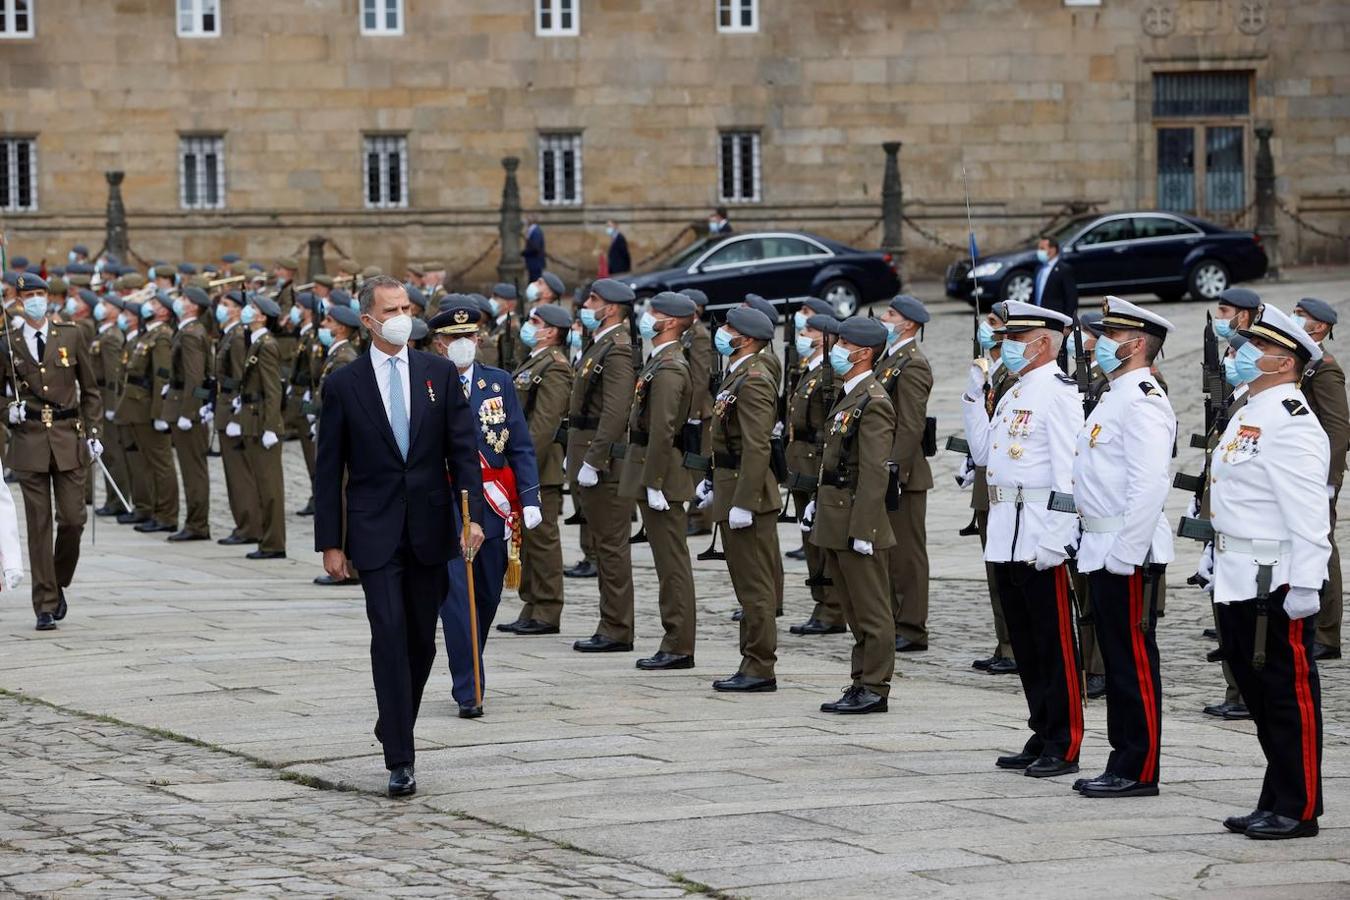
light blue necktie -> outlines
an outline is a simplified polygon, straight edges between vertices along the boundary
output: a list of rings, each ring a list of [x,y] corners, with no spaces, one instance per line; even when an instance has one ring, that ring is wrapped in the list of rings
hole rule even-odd
[[[409,429],[408,414],[404,404],[403,389],[398,368],[399,358],[391,357],[389,361],[389,382],[390,424],[398,447],[404,459],[407,459],[409,447]]]

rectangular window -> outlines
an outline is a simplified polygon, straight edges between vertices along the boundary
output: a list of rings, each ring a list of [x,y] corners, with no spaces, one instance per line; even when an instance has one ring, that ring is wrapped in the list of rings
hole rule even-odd
[[[185,209],[222,209],[225,205],[225,184],[223,135],[193,135],[180,137],[180,206]]]
[[[717,28],[720,33],[750,33],[759,31],[758,12],[758,0],[717,0]]]
[[[36,142],[34,138],[0,137],[0,210],[11,212],[33,211],[37,210],[36,185]]]
[[[220,0],[177,0],[178,14],[177,32],[180,37],[207,38],[220,36]]]
[[[536,0],[536,34],[543,36],[574,36],[579,34],[579,0]]]
[[[1153,117],[1158,118],[1185,118],[1223,116],[1245,116],[1250,114],[1250,72],[1204,72],[1200,73],[1155,73],[1154,80]]]
[[[363,170],[365,206],[369,208],[407,208],[408,202],[407,136],[403,135],[369,135],[364,138]]]
[[[403,0],[361,0],[361,33],[368,35],[403,35]]]
[[[576,133],[557,133],[553,134],[541,134],[539,139],[540,203],[551,205],[580,205],[582,201],[581,135]]]
[[[723,202],[759,202],[761,198],[760,149],[760,136],[758,132],[744,131],[721,132],[719,159],[719,196]]]
[[[0,0],[0,39],[15,39],[32,38],[34,34],[33,13],[33,0]]]

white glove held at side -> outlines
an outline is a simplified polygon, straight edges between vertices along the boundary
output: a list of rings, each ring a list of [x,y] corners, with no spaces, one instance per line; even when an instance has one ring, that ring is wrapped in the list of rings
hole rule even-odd
[[[522,510],[522,514],[524,527],[528,530],[532,530],[542,523],[542,513],[540,507],[536,506],[525,506]]]
[[[729,512],[728,524],[731,529],[737,530],[751,526],[754,520],[754,515],[751,511],[738,507],[732,507]]]
[[[273,432],[269,430],[268,431],[264,431],[261,437],[261,443],[264,449],[270,449],[278,444],[278,436]]]
[[[585,487],[593,487],[599,483],[599,471],[588,463],[583,463],[577,475],[577,481],[580,486]]]
[[[651,488],[646,488],[647,505],[654,511],[665,511],[669,509],[669,503],[662,490]]]
[[[1292,619],[1302,619],[1319,612],[1320,606],[1320,592],[1312,588],[1300,587],[1291,587],[1288,591],[1283,604],[1284,611]]]

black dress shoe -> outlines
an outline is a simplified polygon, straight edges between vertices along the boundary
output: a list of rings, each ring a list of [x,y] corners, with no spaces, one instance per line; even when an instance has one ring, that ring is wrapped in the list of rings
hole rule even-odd
[[[855,694],[865,689],[858,685],[851,685],[844,690],[840,700],[822,703],[820,706],[820,711],[830,713],[837,712],[840,704],[850,700]]]
[[[176,525],[167,523],[163,523],[150,519],[135,526],[134,530],[139,533],[152,533],[167,532],[172,533],[176,531]]]
[[[1004,657],[994,659],[995,660],[987,670],[988,673],[994,675],[1017,674],[1019,670],[1015,660]]]
[[[37,614],[35,630],[40,631],[45,631],[56,630],[57,626],[54,617],[52,613],[45,612]]]
[[[528,636],[549,635],[557,634],[561,631],[558,625],[550,624],[540,620],[531,619],[523,622],[518,622],[513,630],[515,634]]]
[[[124,512],[116,517],[116,523],[125,525],[127,524],[138,525],[145,522],[150,521],[149,516],[139,515],[133,512]]]
[[[590,653],[629,652],[633,650],[633,643],[624,643],[595,633],[591,638],[574,642],[573,649],[578,652]]]
[[[94,510],[96,516],[104,517],[119,516],[126,512],[125,508],[119,505],[107,504]]]
[[[1263,820],[1273,814],[1270,810],[1256,810],[1251,813],[1243,816],[1233,816],[1226,818],[1223,822],[1224,827],[1233,833],[1245,834],[1248,828],[1256,822]]]
[[[744,613],[743,609],[737,609],[732,613],[731,617],[731,621],[736,622],[742,621]]]
[[[1259,840],[1281,840],[1316,836],[1319,832],[1318,819],[1300,820],[1271,813],[1270,815],[1249,824],[1245,832],[1247,837]]]
[[[1104,773],[1093,778],[1084,778],[1076,779],[1072,785],[1072,790],[1076,792],[1081,792],[1084,786],[1091,782],[1111,777],[1109,773]]]
[[[888,708],[888,702],[887,698],[865,688],[861,688],[850,696],[844,697],[834,705],[834,712],[841,714],[857,714],[880,713],[886,712]]]
[[[1104,774],[1087,782],[1077,789],[1086,797],[1132,797],[1157,796],[1159,792],[1157,782],[1145,783],[1120,777],[1112,774]]]
[[[1024,774],[1030,777],[1044,778],[1076,773],[1080,770],[1076,763],[1071,763],[1060,757],[1043,755],[1025,769]]]
[[[324,575],[318,576],[313,579],[314,584],[322,586],[344,586],[359,585],[360,581],[359,577],[348,577],[336,579],[325,573]]]
[[[982,671],[988,671],[991,665],[995,662],[998,657],[996,656],[991,656],[991,657],[974,660],[971,665],[974,669]]]
[[[712,686],[715,691],[724,692],[776,692],[776,678],[771,677],[767,678],[748,676],[739,672],[728,678],[714,681]]]
[[[1227,704],[1223,716],[1224,719],[1230,721],[1247,720],[1252,718],[1250,711],[1246,705],[1238,703]]]
[[[194,532],[190,532],[185,529],[176,533],[170,535],[167,539],[168,542],[182,542],[210,540],[209,535],[199,534]]]
[[[236,533],[234,533],[224,538],[218,539],[217,543],[221,545],[230,546],[253,544],[258,543],[258,539],[240,535]]]
[[[806,552],[804,547],[789,551],[784,554],[786,558],[799,561],[804,561],[806,558]]]
[[[895,652],[919,652],[926,651],[929,646],[925,643],[920,643],[903,637],[897,636],[895,640]]]
[[[517,620],[495,624],[495,629],[500,632],[511,633],[515,633],[517,628],[527,620],[519,617]]]
[[[301,516],[311,516],[315,515],[314,502],[313,497],[310,497],[305,506],[296,512],[296,515]]]
[[[1214,640],[1218,640],[1218,633],[1216,628],[1207,628],[1202,631],[1202,636],[1209,639]]]
[[[593,578],[598,577],[598,571],[594,563],[588,559],[583,559],[573,566],[564,570],[563,575],[569,578]]]
[[[1106,695],[1106,679],[1105,675],[1088,675],[1086,681],[1087,695],[1088,699],[1098,699]]]
[[[53,617],[54,621],[61,621],[68,615],[68,604],[64,592],[64,588],[58,586],[58,605]]]
[[[286,559],[286,551],[265,551],[260,549],[246,553],[246,558],[253,560],[263,560]]]
[[[470,702],[458,704],[458,717],[466,719],[470,719],[482,717],[484,715],[482,706]]]
[[[416,784],[413,765],[398,766],[390,772],[388,787],[388,796],[395,797],[412,796],[416,791]]]
[[[1311,655],[1314,660],[1337,660],[1341,659],[1341,651],[1339,647],[1334,647],[1317,642],[1313,642]]]
[[[790,626],[790,633],[800,635],[825,635],[843,633],[847,630],[844,625],[827,625],[816,618],[810,618],[803,624]]]
[[[692,669],[695,663],[693,655],[671,654],[664,651],[658,651],[654,656],[637,660],[635,664],[636,668],[646,670],[665,670]]]
[[[1206,661],[1211,663],[1223,661],[1225,658],[1225,653],[1223,648],[1222,646],[1216,647],[1207,652],[1206,657]]]
[[[1039,759],[1039,754],[1024,752],[997,757],[995,766],[1004,769],[1023,770]]]

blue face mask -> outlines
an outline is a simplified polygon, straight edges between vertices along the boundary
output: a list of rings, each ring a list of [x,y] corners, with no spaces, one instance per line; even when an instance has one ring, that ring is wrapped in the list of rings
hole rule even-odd
[[[522,342],[527,346],[531,348],[535,347],[538,339],[537,334],[537,329],[533,322],[529,321],[520,327],[519,336]]]
[[[730,334],[724,328],[719,328],[715,335],[714,341],[717,351],[722,355],[727,357],[731,356],[734,351]]]
[[[246,325],[252,324],[256,319],[256,307],[250,304],[242,309],[240,315],[240,321]]]
[[[1001,358],[1009,371],[1015,374],[1020,372],[1029,364],[1026,355],[1026,344],[1013,340],[1005,340],[1002,345],[1001,352]]]
[[[1247,343],[1237,350],[1233,358],[1234,366],[1234,373],[1241,383],[1250,383],[1256,380],[1265,373],[1260,369],[1257,363],[1265,355],[1253,343]]]
[[[539,289],[536,283],[532,282],[526,288],[525,294],[526,298],[529,302],[536,302],[539,298]]]
[[[1232,357],[1227,357],[1223,359],[1223,365],[1225,381],[1231,386],[1235,388],[1244,383],[1238,376],[1235,361]]]
[[[802,335],[798,335],[795,339],[795,346],[798,356],[803,359],[809,358],[814,352],[814,345],[811,339]]]
[[[46,296],[36,296],[24,299],[23,303],[24,313],[29,319],[38,320],[45,318],[48,314],[48,302]]]
[[[568,343],[570,347],[575,350],[580,350],[582,346],[582,335],[578,332],[574,330],[569,331]]]
[[[184,302],[181,298],[174,300],[172,306],[175,316],[180,319],[184,317],[186,313],[186,307]]]
[[[94,306],[92,310],[92,316],[95,321],[101,322],[106,318],[107,312],[107,307],[104,302],[100,300]]]
[[[501,314],[500,302],[495,299],[489,299],[489,304],[492,316],[496,317]]]
[[[1077,342],[1075,336],[1071,334],[1065,339],[1066,357],[1071,360],[1077,359],[1078,355],[1078,351]]]
[[[797,311],[794,315],[794,328],[799,331],[806,328],[809,316],[805,313],[801,311]]]
[[[639,333],[644,339],[651,340],[655,338],[658,333],[656,328],[657,322],[656,318],[649,312],[644,312],[639,321]]]
[[[152,319],[154,316],[154,307],[151,301],[144,301],[140,308],[141,315],[143,319]]]
[[[117,320],[117,326],[124,333],[129,331],[130,325],[128,316],[124,313],[119,313]]]
[[[63,307],[63,313],[67,316],[74,316],[77,309],[77,300],[74,298],[67,298]]]
[[[329,328],[324,327],[319,329],[317,334],[318,339],[322,346],[327,347],[331,346],[334,340],[334,336]]]
[[[840,376],[844,376],[853,368],[853,364],[850,359],[850,351],[845,348],[841,345],[837,345],[831,349],[830,356],[830,364],[835,373]]]
[[[1036,257],[1039,263],[1044,264],[1049,261],[1049,255],[1047,250],[1037,249],[1036,253]]]
[[[1213,326],[1214,332],[1217,337],[1221,339],[1227,340],[1231,338],[1234,332],[1232,325],[1231,320],[1224,319],[1214,321]]]
[[[1109,375],[1123,364],[1123,360],[1117,357],[1117,352],[1122,344],[1106,336],[1102,335],[1097,340],[1094,350],[1094,358],[1097,364],[1103,372]]]
[[[986,351],[990,350],[999,343],[994,334],[993,326],[987,321],[981,321],[978,327],[977,334],[980,347]]]
[[[600,326],[600,322],[594,310],[589,308],[583,308],[580,312],[580,320],[584,328],[590,331],[594,331]]]
[[[222,303],[216,306],[214,315],[217,322],[222,325],[226,323],[228,319],[228,311]]]
[[[887,343],[894,343],[897,339],[900,333],[900,327],[897,323],[891,322],[882,322],[887,332]]]
[[[617,229],[611,226],[606,228],[606,234],[611,237],[615,236]]]
[[[301,307],[297,306],[293,306],[289,313],[289,319],[293,325],[299,325],[301,321],[302,315]]]
[[[1299,314],[1293,314],[1290,318],[1297,327],[1305,331],[1307,330],[1308,320],[1306,316]]]

